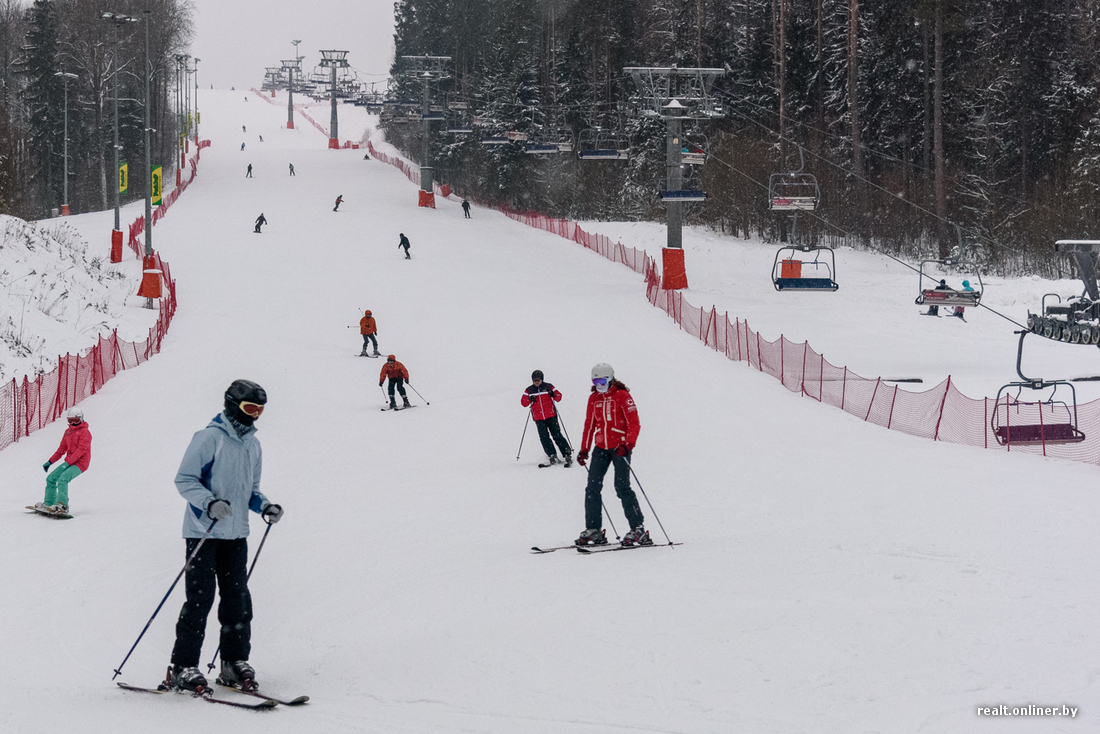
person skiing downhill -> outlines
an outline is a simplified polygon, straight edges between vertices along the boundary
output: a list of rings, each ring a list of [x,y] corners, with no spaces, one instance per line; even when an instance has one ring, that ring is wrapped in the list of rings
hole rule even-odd
[[[248,178],[252,178],[252,173],[253,169],[252,164],[248,164],[247,168],[246,177]]]
[[[471,218],[470,211],[470,203],[464,199],[461,204],[461,208],[463,209],[464,214],[464,218]]]
[[[601,495],[603,480],[609,466],[613,464],[615,469],[614,486],[631,529],[622,539],[621,545],[651,545],[652,541],[643,526],[644,520],[636,495],[630,486],[630,460],[640,429],[640,425],[636,406],[626,385],[616,379],[611,364],[601,363],[594,366],[591,371],[593,386],[587,408],[580,450],[577,455],[577,463],[585,467],[589,457],[589,447],[593,445],[585,497],[586,528],[575,541],[576,545],[600,545],[608,543],[602,527],[602,500]]]
[[[398,233],[400,234],[399,249],[403,247],[405,250],[405,259],[411,259],[409,251],[411,244],[407,237],[402,233]]]
[[[338,196],[335,201],[335,205],[333,210],[334,212],[338,211],[338,209],[343,200],[343,199],[342,195],[338,195]]]
[[[521,405],[529,407],[537,428],[541,444],[548,457],[549,465],[558,464],[559,460],[555,448],[555,442],[564,458],[564,465],[567,469],[572,463],[571,447],[561,433],[558,416],[553,403],[561,401],[562,395],[552,384],[544,382],[544,376],[542,370],[534,370],[531,376],[533,384],[526,389],[521,397]]]
[[[289,163],[289,175],[291,176],[295,176],[295,169],[293,163]]]
[[[268,223],[263,213],[257,218],[255,224],[255,228],[254,233],[261,233],[261,226]]]
[[[389,397],[389,409],[396,409],[395,389],[401,394],[403,401],[403,408],[411,407],[402,383],[409,381],[409,373],[402,363],[396,361],[395,355],[389,354],[385,365],[381,368],[379,384],[380,388],[388,377],[389,381],[388,391]]]
[[[80,408],[72,408],[67,413],[68,426],[57,450],[43,465],[44,471],[48,473],[45,491],[44,500],[34,505],[36,510],[49,512],[55,514],[68,514],[68,484],[88,469],[90,462],[92,436]],[[50,466],[64,455],[66,459],[50,474]]]
[[[249,380],[235,380],[224,393],[224,409],[202,430],[195,433],[185,453],[175,479],[177,489],[187,502],[183,526],[187,559],[206,537],[186,570],[186,600],[180,612],[167,683],[174,688],[194,690],[208,686],[198,667],[208,616],[214,602],[215,586],[219,591],[220,652],[221,664],[219,682],[255,691],[255,670],[249,665],[252,606],[247,583],[247,537],[249,533],[248,510],[259,513],[269,523],[277,523],[284,513],[280,505],[271,503],[259,490],[263,457],[254,422],[263,413],[268,397],[261,386]]]
[[[376,336],[378,331],[376,322],[372,315],[372,311],[368,309],[360,320],[361,334],[363,337],[363,347],[360,356],[371,356],[368,352],[369,343],[373,341],[373,356],[380,356]]]

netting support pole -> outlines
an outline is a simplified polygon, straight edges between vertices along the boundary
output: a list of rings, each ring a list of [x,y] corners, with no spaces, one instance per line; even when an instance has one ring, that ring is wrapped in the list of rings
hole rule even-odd
[[[890,430],[892,426],[892,416],[893,412],[896,402],[896,398],[898,390],[898,386],[895,385],[888,417],[887,429]]]
[[[823,368],[824,358],[822,353],[820,356],[819,387],[819,403],[823,402]]]
[[[949,374],[947,381],[944,394],[942,399],[934,435],[933,440],[938,440],[938,435],[942,418],[947,395],[950,389],[951,383],[951,377]]]
[[[877,391],[881,383],[881,378],[877,378],[875,388],[873,392],[872,397],[865,415],[865,422],[869,419],[869,415],[873,406],[875,399],[877,395]]]
[[[801,385],[800,385],[802,394],[806,395],[805,383],[806,367],[806,363],[808,348],[808,341],[804,341],[804,351],[802,367],[801,378]]]
[[[846,390],[847,374],[848,371],[845,365],[844,370],[842,385],[842,391],[841,410],[843,411],[845,407]]]

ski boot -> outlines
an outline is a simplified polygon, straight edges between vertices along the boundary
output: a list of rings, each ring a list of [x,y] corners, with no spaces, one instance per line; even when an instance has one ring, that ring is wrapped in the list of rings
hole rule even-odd
[[[259,689],[255,679],[255,671],[247,661],[238,661],[232,662],[221,660],[221,673],[216,682],[220,685],[236,688],[246,691],[255,691]]]
[[[359,356],[364,357],[365,357],[369,356],[368,351],[367,353],[366,349],[363,349],[360,354]]]
[[[604,530],[600,529],[585,529],[574,543],[578,546],[605,545],[608,543]]]
[[[40,511],[49,512],[49,507],[43,502],[39,501],[33,506],[35,510]]]
[[[642,525],[632,529],[621,539],[621,545],[624,546],[653,545],[653,541],[650,538],[648,531],[646,531]]]
[[[555,454],[556,455],[551,455],[549,458],[548,464],[551,465],[555,465],[560,463],[560,461],[557,455]]]
[[[376,349],[375,348],[373,355],[375,357],[379,357],[381,356],[379,351]]]
[[[403,408],[407,408],[411,407],[411,405],[407,397],[403,397]]]
[[[206,689],[208,684],[198,667],[190,667],[184,668],[178,665],[170,665],[165,683],[169,689],[186,690],[200,693]]]
[[[571,453],[564,453],[564,468],[569,468],[573,462]]]
[[[63,503],[58,502],[45,509],[52,514],[69,514],[67,505]]]
[[[389,407],[392,411],[393,410],[397,408],[396,400],[393,398],[390,399]]]

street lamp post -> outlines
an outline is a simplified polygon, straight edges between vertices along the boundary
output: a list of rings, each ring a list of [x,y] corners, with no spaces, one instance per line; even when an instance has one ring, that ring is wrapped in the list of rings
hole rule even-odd
[[[68,80],[77,78],[77,74],[66,72],[56,72],[53,76],[62,77],[64,84],[64,125],[63,154],[64,158],[63,173],[64,177],[63,182],[63,198],[61,210],[62,216],[68,216],[70,212],[68,201],[68,132],[67,99]]]
[[[148,0],[146,1],[143,13],[145,22],[145,79],[144,120],[145,174],[147,178],[145,194],[145,202],[144,253],[146,258],[150,258],[153,253],[152,236],[153,225],[152,218],[152,187],[153,183],[151,165],[151,107],[149,41],[149,17],[151,13],[148,7]],[[144,308],[154,309],[153,299],[147,297]]]
[[[114,228],[112,232],[112,241],[111,262],[121,262],[122,234],[120,222],[120,200],[119,153],[120,149],[118,124],[119,116],[118,108],[120,79],[117,59],[118,39],[119,28],[128,23],[138,22],[137,18],[118,13],[106,12],[100,17],[114,26],[115,34],[112,65],[114,74],[113,117],[113,162],[115,174],[114,195]]]
[[[193,58],[194,66],[195,83],[194,102],[195,115],[193,123],[194,139],[196,146],[196,155],[198,155],[199,138],[198,133],[198,125],[199,115],[197,102],[199,86],[197,74],[198,70],[198,63],[202,60],[196,57],[197,58]]]

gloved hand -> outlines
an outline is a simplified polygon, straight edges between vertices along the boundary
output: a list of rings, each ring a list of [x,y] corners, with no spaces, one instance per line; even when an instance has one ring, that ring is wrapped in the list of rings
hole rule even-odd
[[[263,510],[262,517],[264,518],[271,524],[277,523],[281,518],[283,514],[283,510],[279,504],[270,504]]]
[[[226,500],[217,499],[210,503],[207,509],[207,514],[214,520],[220,521],[232,516],[232,509],[230,504]]]
[[[380,382],[378,383],[380,384],[378,384],[380,388],[383,387],[384,381]]]
[[[48,461],[43,464],[43,467],[44,471],[48,473],[51,466],[51,463],[52,462]]]
[[[615,454],[619,457],[623,457],[627,455],[633,448],[627,443],[623,443],[615,448]]]
[[[589,456],[589,452],[586,450],[582,450],[577,454],[576,461],[582,467],[586,466],[586,462]]]

